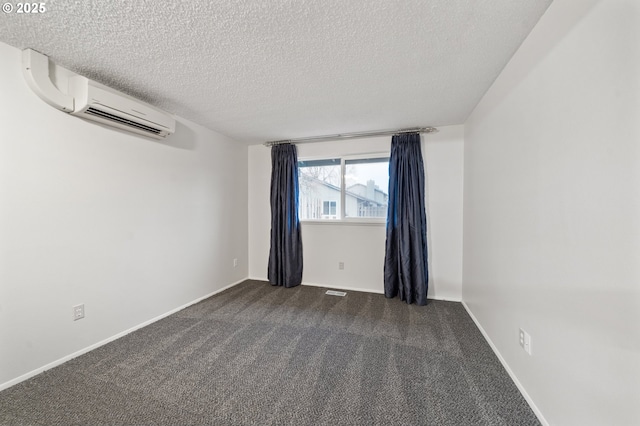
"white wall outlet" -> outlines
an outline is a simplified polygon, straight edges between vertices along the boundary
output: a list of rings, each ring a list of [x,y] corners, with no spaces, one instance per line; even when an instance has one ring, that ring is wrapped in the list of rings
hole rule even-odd
[[[85,314],[84,309],[84,304],[78,304],[80,305],[73,306],[73,321],[78,320],[84,318]]]
[[[521,328],[519,330],[519,343],[522,348],[530,355],[532,355],[532,340],[530,335],[525,331]]]
[[[344,262],[339,262],[338,267],[339,270],[344,270]]]
[[[233,266],[235,269],[238,265],[238,260],[239,259],[235,258],[233,260]]]

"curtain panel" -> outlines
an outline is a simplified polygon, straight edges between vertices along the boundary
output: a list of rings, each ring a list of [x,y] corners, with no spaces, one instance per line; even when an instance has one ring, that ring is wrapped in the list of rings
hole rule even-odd
[[[421,151],[420,134],[398,134],[392,137],[391,152],[389,167],[389,194],[384,271],[384,288],[386,297],[391,298],[398,296],[409,304],[414,303],[424,306],[427,302],[428,274],[425,199],[425,177],[423,160]]]
[[[303,267],[302,246],[300,224],[298,214],[298,170],[296,145],[291,144],[281,144],[272,146],[271,151],[272,160],[271,193],[270,199],[271,209],[271,239],[268,266],[268,278],[270,283],[275,286],[294,287],[301,284]]]

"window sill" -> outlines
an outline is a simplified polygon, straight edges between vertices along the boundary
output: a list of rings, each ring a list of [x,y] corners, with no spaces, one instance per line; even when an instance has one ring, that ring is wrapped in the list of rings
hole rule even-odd
[[[386,226],[386,220],[339,220],[302,220],[299,222],[303,225],[327,225],[350,226],[375,226],[382,227]]]

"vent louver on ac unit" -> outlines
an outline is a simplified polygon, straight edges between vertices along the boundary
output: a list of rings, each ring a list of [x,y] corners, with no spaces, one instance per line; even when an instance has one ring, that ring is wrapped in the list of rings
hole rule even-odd
[[[126,126],[130,126],[153,134],[158,135],[162,132],[162,130],[155,128],[130,120],[125,119],[109,113],[105,111],[102,111],[92,107],[85,110],[85,114],[91,115],[115,122]]]

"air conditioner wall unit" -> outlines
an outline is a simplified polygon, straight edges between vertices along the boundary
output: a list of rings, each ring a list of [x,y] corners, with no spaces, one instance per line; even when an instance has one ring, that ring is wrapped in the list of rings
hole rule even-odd
[[[156,138],[163,138],[175,132],[175,120],[166,113],[150,105],[81,76],[74,76],[69,79],[69,94],[74,97],[74,109],[71,114],[118,128]]]
[[[23,71],[25,79],[35,94],[53,107],[76,116],[157,139],[161,139],[175,132],[175,119],[167,113],[148,104],[84,77],[75,75],[68,79],[68,90],[64,92],[51,82],[48,57],[31,49],[24,49],[23,54]]]

